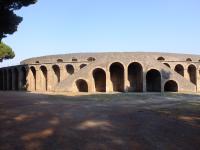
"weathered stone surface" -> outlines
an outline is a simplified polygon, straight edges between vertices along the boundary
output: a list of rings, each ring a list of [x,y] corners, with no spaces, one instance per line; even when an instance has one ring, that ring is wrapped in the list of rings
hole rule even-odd
[[[166,91],[179,92],[200,92],[200,56],[195,55],[163,53],[143,52],[115,52],[111,53],[84,53],[70,54],[47,56],[32,58],[22,61],[19,66],[15,66],[0,68],[0,90],[17,90],[40,91],[73,92],[114,92],[112,91],[121,92],[162,92]]]

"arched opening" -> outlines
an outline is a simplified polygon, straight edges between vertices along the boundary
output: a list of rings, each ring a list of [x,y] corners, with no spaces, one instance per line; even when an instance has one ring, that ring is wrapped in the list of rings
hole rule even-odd
[[[13,83],[14,81],[14,90],[18,90],[19,88],[19,73],[17,68],[16,67],[13,71],[14,75],[13,78],[14,76],[13,81],[14,79]]]
[[[181,75],[184,76],[184,68],[181,64],[177,64],[175,67],[175,71]]]
[[[4,73],[4,80],[3,84],[4,86],[4,90],[8,90],[8,79],[7,70],[5,68]]]
[[[77,62],[79,60],[77,58],[73,57],[72,60],[73,62]]]
[[[3,72],[4,71],[0,70],[0,90],[3,90]]]
[[[82,79],[80,79],[76,81],[76,85],[79,92],[88,92],[88,85],[86,81]]]
[[[35,67],[31,66],[33,67],[30,67],[30,85],[29,85],[31,90],[35,91],[36,89],[37,84],[36,83],[36,71]]]
[[[171,80],[170,80],[166,82],[164,86],[164,91],[167,92],[178,92],[178,85],[175,81]]]
[[[54,74],[54,84],[56,84],[60,82],[60,69],[58,65],[53,65],[52,67]]]
[[[61,59],[57,59],[58,64],[59,63],[62,63],[64,61]]]
[[[122,64],[118,62],[113,63],[110,67],[110,74],[111,80],[113,87],[113,91],[123,92],[124,90],[124,68]]]
[[[66,69],[68,74],[72,75],[74,72],[74,68],[71,64],[67,64],[69,65],[66,65]]]
[[[21,90],[26,90],[27,86],[26,88],[26,78],[27,74],[26,69],[27,68],[23,67],[21,69]]]
[[[95,58],[91,57],[90,56],[87,60],[91,62],[97,60]]]
[[[169,64],[168,63],[164,63],[164,65],[170,68],[171,68]]]
[[[88,65],[86,64],[81,64],[80,67],[81,70],[83,68]]]
[[[132,63],[128,66],[128,79],[130,83],[130,87],[129,91],[134,92],[142,92],[143,90],[143,69],[141,65],[142,64],[140,64],[136,62]]]
[[[36,65],[37,64],[41,63],[39,61],[35,61]]]
[[[48,85],[47,78],[47,68],[45,66],[41,66],[40,68],[41,72],[41,90],[46,91],[47,91],[47,85],[48,87],[47,83]]]
[[[147,91],[150,92],[160,92],[161,90],[161,75],[159,71],[155,69],[152,69],[148,71],[146,75],[146,81]]]
[[[165,59],[164,57],[158,57],[157,60],[162,61],[166,60]]]
[[[96,91],[99,92],[106,92],[106,74],[104,70],[100,68],[98,68],[93,71],[93,75],[95,86]]]
[[[12,90],[12,81],[13,83],[12,74],[12,70],[10,70],[12,69],[8,70],[8,83],[9,81],[8,86],[8,90]]]
[[[191,62],[193,60],[191,58],[187,58],[186,61]]]
[[[191,65],[188,66],[188,73],[190,81],[191,82],[196,85],[197,81],[196,71],[196,67],[195,66],[191,64]]]

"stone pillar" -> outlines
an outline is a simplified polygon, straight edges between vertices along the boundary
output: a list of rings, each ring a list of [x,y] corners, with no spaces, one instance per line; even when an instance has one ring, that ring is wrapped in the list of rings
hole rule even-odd
[[[186,67],[184,70],[184,77],[189,81],[190,81],[189,72],[188,74],[188,69]]]
[[[26,74],[24,78],[23,71],[22,71],[22,68],[19,69],[18,73],[19,73],[19,79],[18,79],[18,88],[19,90],[24,90],[23,80],[25,80],[26,81],[26,77],[27,75]],[[25,78],[25,79],[24,79]]]
[[[6,70],[7,74],[7,80],[6,84],[7,86],[7,90],[9,90],[9,85],[10,87],[9,82],[9,70],[8,69]]]
[[[12,74],[12,87],[11,88],[12,90],[16,90],[15,87],[15,82],[16,84],[15,80],[18,80],[16,78],[14,69],[11,70]]]
[[[197,92],[200,92],[200,69],[197,69]]]
[[[130,83],[128,79],[128,70],[126,66],[124,69],[124,91],[127,92],[128,92],[128,91],[130,87]]]
[[[54,91],[55,83],[55,77],[54,72],[52,67],[47,67],[47,91]]]
[[[88,91],[91,92],[96,92],[94,80],[92,74],[89,74],[88,77],[89,77],[88,84]]]
[[[32,72],[30,68],[28,68],[27,81],[27,89],[28,91],[32,91],[33,90],[32,87],[31,82],[32,84],[31,80]]]
[[[40,69],[36,68],[36,91],[41,91],[41,89],[42,91],[41,86],[43,83],[40,82],[42,82],[41,79],[41,73]]]
[[[67,77],[67,73],[65,67],[65,65],[61,65],[60,68],[60,81],[62,81],[66,79]]]
[[[106,92],[113,92],[113,88],[110,76],[110,71],[107,70],[106,73]]]
[[[143,71],[143,92],[147,92],[146,83],[146,73],[147,72]]]

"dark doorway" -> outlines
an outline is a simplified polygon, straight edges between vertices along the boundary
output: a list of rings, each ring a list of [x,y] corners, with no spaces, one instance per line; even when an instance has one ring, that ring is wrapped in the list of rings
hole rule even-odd
[[[68,74],[72,75],[74,72],[74,68],[71,64],[67,64],[69,65],[66,65],[66,69]]]
[[[136,62],[132,63],[128,66],[128,79],[130,83],[130,86],[129,91],[134,92],[142,92],[143,90],[143,69],[141,65],[142,64],[140,64]]]
[[[167,92],[177,92],[178,90],[178,86],[176,82],[172,80],[170,80],[166,82],[164,86],[164,91]]]
[[[124,91],[124,68],[122,64],[118,62],[113,63],[110,67],[110,75],[113,87],[113,91],[122,92]]]
[[[56,85],[58,83],[60,82],[60,69],[58,65],[53,65],[52,69],[53,67],[54,77],[55,81],[54,79]]]
[[[184,76],[184,68],[181,64],[177,64],[175,67],[175,71],[181,75],[182,76]]]
[[[76,85],[79,92],[88,92],[88,85],[86,81],[82,79],[80,79],[76,81]]]
[[[196,67],[194,65],[190,65],[188,68],[189,79],[192,83],[196,85],[197,81],[196,71]]]
[[[41,72],[41,86],[42,90],[47,91],[47,85],[48,87],[47,83],[48,85],[47,80],[47,68],[45,66],[41,66],[40,68]]]
[[[95,69],[93,72],[93,76],[95,84],[95,88],[97,92],[106,92],[106,74],[104,70],[99,68]]]
[[[148,71],[146,75],[146,81],[147,91],[150,92],[160,92],[161,90],[161,75],[159,71],[155,69],[152,69]]]

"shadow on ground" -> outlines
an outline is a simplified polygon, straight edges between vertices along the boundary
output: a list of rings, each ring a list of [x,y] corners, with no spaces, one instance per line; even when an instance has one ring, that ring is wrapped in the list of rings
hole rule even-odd
[[[180,149],[191,150],[199,149],[200,145],[200,99],[199,95],[185,94],[160,94],[156,93],[150,94],[125,94],[127,93],[85,95],[79,96],[48,95],[42,94],[19,92],[0,92],[0,150],[24,150],[22,149],[31,150],[65,150],[76,149],[87,150],[128,149]]]

